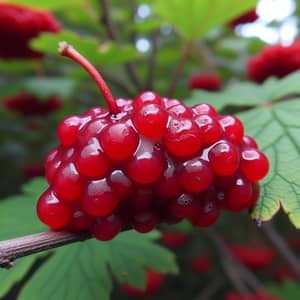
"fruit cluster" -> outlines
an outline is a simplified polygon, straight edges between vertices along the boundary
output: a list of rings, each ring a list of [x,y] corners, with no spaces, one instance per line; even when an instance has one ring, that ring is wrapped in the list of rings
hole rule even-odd
[[[292,45],[286,46],[279,44],[271,46],[267,46],[262,49],[262,51],[255,56],[250,58],[247,63],[247,71],[249,79],[256,82],[261,83],[269,77],[274,76],[278,78],[281,78],[295,71],[300,69],[299,50],[300,52],[300,41],[295,41]]]
[[[63,106],[63,102],[58,97],[54,95],[50,96],[47,100],[43,101],[39,99],[35,96],[25,91],[21,91],[18,95],[11,97],[3,97],[3,105],[8,109],[16,112],[24,116],[33,116],[37,115],[44,116],[58,110]]]
[[[51,32],[55,33],[60,30],[60,26],[51,13],[32,9],[27,7],[9,3],[0,3],[0,38],[1,42],[0,47],[0,58],[6,59],[25,58],[37,58],[42,56],[42,53],[31,50],[29,46],[29,41],[33,38],[38,36],[42,32]]]
[[[129,224],[137,231],[143,233],[149,232],[160,222],[175,223],[187,218],[194,226],[207,227],[216,222],[222,208],[234,212],[252,208],[258,199],[259,189],[257,182],[266,176],[269,166],[267,157],[260,151],[252,138],[244,135],[243,125],[237,117],[226,115],[219,115],[213,107],[207,104],[198,104],[190,108],[180,101],[175,99],[162,98],[153,92],[143,92],[133,100],[120,99],[114,100],[100,77],[99,85],[109,104],[110,110],[101,107],[91,108],[82,115],[66,117],[58,126],[58,137],[61,145],[50,151],[45,162],[46,177],[50,186],[38,200],[37,211],[40,220],[55,230],[66,229],[78,231],[89,230],[98,240],[109,240],[119,233],[125,224]],[[89,69],[76,50],[63,43],[62,54],[71,57]],[[90,69],[94,75],[95,69]]]
[[[222,85],[222,81],[220,77],[216,74],[195,74],[190,77],[188,81],[188,85],[190,89],[201,89],[211,91],[215,91],[220,90]]]

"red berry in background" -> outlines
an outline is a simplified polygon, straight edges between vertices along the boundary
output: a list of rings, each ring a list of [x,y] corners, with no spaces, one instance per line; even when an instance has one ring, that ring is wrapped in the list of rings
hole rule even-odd
[[[172,230],[165,230],[164,232],[163,230],[160,240],[160,242],[164,245],[170,248],[177,248],[183,246],[187,243],[188,239],[188,235],[186,233],[178,231]]]
[[[46,100],[42,100],[26,91],[21,91],[18,95],[11,97],[3,97],[3,104],[7,109],[18,113],[25,117],[34,116],[45,116],[60,109],[63,105],[63,102],[55,95],[51,96]]]
[[[266,294],[261,294],[263,293],[257,294],[239,294],[231,292],[225,296],[225,300],[280,300],[282,299]]]
[[[255,246],[247,245],[238,245],[233,244],[229,245],[229,247],[230,252],[235,256],[235,258],[239,260],[239,261],[250,269],[255,270],[259,270],[264,269],[270,266],[273,262],[275,258],[276,254],[276,252],[271,248],[266,246],[260,245],[253,245]]]
[[[279,282],[288,281],[297,281],[297,276],[293,270],[290,267],[284,265],[277,267],[272,273],[272,277],[275,281]]]
[[[160,289],[163,283],[165,278],[164,274],[158,273],[148,269],[147,271],[146,269],[146,285],[144,289],[138,288],[135,287],[128,284],[123,285],[123,291],[128,294],[134,296],[150,296],[156,294]]]
[[[247,63],[247,73],[249,79],[256,82],[261,83],[271,76],[274,76],[278,78],[281,78],[295,71],[300,69],[299,50],[300,52],[300,41],[295,41],[292,45],[286,46],[280,44],[269,46],[265,46],[261,51],[261,52],[250,58]]]
[[[43,32],[47,32],[56,33],[60,31],[60,25],[51,13],[46,11],[42,11],[19,5],[8,3],[0,3],[0,38],[1,42],[0,47],[0,58],[7,59],[20,59],[41,58],[42,53],[32,50],[29,45],[30,40],[36,37]]]
[[[34,177],[43,176],[45,175],[45,168],[43,164],[37,163],[31,163],[33,164],[28,164],[23,167],[23,173],[25,177],[30,178]]]
[[[192,259],[191,266],[192,270],[196,273],[206,273],[211,270],[211,269],[213,266],[213,260],[211,256],[205,255],[200,255]]]
[[[188,85],[189,89],[201,89],[211,91],[215,91],[220,90],[222,85],[222,81],[220,77],[216,74],[196,74],[191,76],[188,80]]]
[[[236,18],[229,23],[230,27],[234,28],[235,27],[239,25],[244,24],[251,23],[257,20],[258,18],[258,16],[255,9],[253,9]]]
[[[87,231],[100,240],[109,240],[116,236],[126,224],[141,233],[149,232],[159,223],[175,224],[186,218],[196,227],[207,227],[213,225],[218,219],[222,209],[237,211],[253,208],[258,198],[259,192],[257,181],[266,175],[266,158],[257,148],[255,141],[244,134],[243,124],[235,117],[219,115],[211,105],[203,103],[188,107],[176,99],[162,98],[154,92],[148,91],[137,95],[134,101],[130,99],[115,99],[100,75],[92,65],[81,57],[78,52],[66,43],[61,43],[60,53],[71,58],[84,67],[93,77],[107,102],[109,109],[99,107],[91,108],[81,115],[67,117],[60,122],[57,132],[60,145],[49,152],[45,162],[45,171],[49,189],[41,197],[38,204],[38,215],[42,221],[51,228],[72,230],[76,232]],[[259,159],[254,158],[253,166],[247,153],[259,153]]]

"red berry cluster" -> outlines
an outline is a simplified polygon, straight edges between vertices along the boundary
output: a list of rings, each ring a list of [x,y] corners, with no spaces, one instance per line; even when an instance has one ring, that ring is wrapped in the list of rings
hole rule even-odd
[[[261,83],[269,77],[274,76],[278,78],[281,78],[295,71],[300,69],[300,61],[299,57],[300,45],[300,41],[295,41],[292,45],[288,46],[284,46],[280,44],[272,46],[267,46],[262,49],[262,51],[255,56],[250,58],[247,63],[247,68],[248,78],[256,82]]]
[[[7,97],[3,98],[3,105],[8,109],[12,111],[18,112],[20,114],[24,116],[31,116],[38,115],[42,116],[50,114],[52,112],[59,110],[63,106],[63,102],[58,97],[54,95],[49,97],[46,101],[39,100],[36,96],[29,93],[24,90],[17,95],[13,97]]]
[[[253,246],[241,245],[231,245],[230,244],[229,249],[234,256],[243,264],[247,266],[249,268],[253,270],[257,270],[264,269],[270,266],[273,262],[275,258],[276,253],[273,249],[266,246],[260,245]]]
[[[119,233],[125,224],[129,224],[137,231],[143,233],[149,232],[160,222],[175,223],[187,218],[194,226],[207,227],[216,222],[222,209],[237,211],[252,208],[258,199],[259,189],[257,182],[267,175],[269,165],[267,157],[257,149],[256,141],[245,135],[241,121],[236,117],[218,115],[215,109],[207,104],[199,104],[189,108],[180,101],[175,99],[162,98],[153,92],[143,92],[133,100],[118,99],[114,100],[106,86],[102,90],[107,97],[111,110],[99,107],[90,109],[80,116],[71,116],[64,119],[58,126],[58,137],[61,145],[49,152],[45,163],[46,177],[50,186],[40,198],[37,205],[37,213],[42,222],[56,230],[65,228],[77,231],[89,230],[98,240],[109,240]],[[78,52],[64,44],[63,53],[72,57],[78,57]]]
[[[225,298],[225,300],[280,300],[279,298],[266,294],[261,294],[263,293],[257,294],[244,294],[228,293]]]
[[[229,23],[229,26],[233,28],[239,25],[244,24],[251,23],[257,20],[258,18],[258,16],[255,9],[253,9],[240,16],[233,20]]]
[[[123,291],[128,294],[134,296],[149,296],[153,295],[157,293],[161,287],[164,281],[165,277],[165,275],[160,273],[155,272],[147,268],[146,273],[146,285],[144,289],[139,288],[132,286],[128,284],[123,285]]]
[[[220,90],[222,85],[222,81],[220,77],[216,74],[194,74],[188,79],[188,83],[189,89],[201,89],[211,91],[215,91]]]
[[[0,57],[4,59],[25,58],[37,58],[43,55],[39,52],[34,51],[29,48],[29,41],[33,38],[38,36],[42,32],[51,32],[55,33],[60,30],[60,26],[51,13],[43,11],[34,10],[30,8],[9,3],[0,3],[0,38],[1,42],[0,47]]]

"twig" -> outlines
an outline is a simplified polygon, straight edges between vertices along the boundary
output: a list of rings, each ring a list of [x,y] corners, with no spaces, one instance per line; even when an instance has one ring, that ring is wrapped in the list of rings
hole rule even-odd
[[[152,90],[153,88],[154,78],[154,74],[156,63],[157,53],[159,38],[159,31],[155,31],[153,34],[152,43],[152,47],[151,52],[149,58],[148,69],[148,73],[146,81],[145,88],[147,90]]]
[[[251,292],[247,286],[242,279],[242,278],[239,273],[239,270],[229,262],[225,259],[223,258],[221,261],[222,266],[225,273],[229,279],[236,291],[241,294],[247,294],[250,292]]]
[[[121,45],[121,41],[119,36],[115,28],[111,19],[109,5],[107,0],[99,0],[100,4],[102,8],[102,15],[101,20],[102,22],[105,26],[107,33],[110,39],[114,41],[120,48]],[[134,64],[129,62],[124,64],[124,67],[130,79],[139,91],[140,90],[142,89],[142,85],[138,77]]]
[[[62,246],[68,244],[85,240],[91,238],[91,236],[87,234],[78,234],[66,231],[61,231],[57,232],[51,231],[46,231],[48,232],[43,232],[3,241],[0,241],[0,268],[4,268],[8,269],[14,266],[14,261],[19,258],[27,256],[47,250]]]
[[[220,278],[216,278],[213,282],[206,287],[200,291],[200,293],[193,299],[196,300],[207,300],[211,299],[216,292],[225,285],[225,281],[224,280]]]
[[[179,79],[183,70],[185,64],[189,56],[193,46],[194,41],[190,41],[186,44],[181,57],[177,66],[173,77],[170,83],[167,93],[167,97],[172,97],[173,94],[175,90]]]
[[[300,281],[300,262],[298,258],[296,256],[291,250],[285,241],[276,230],[274,226],[270,222],[268,223],[264,223],[261,228],[264,233],[269,240],[270,240],[281,256],[293,270],[299,281]]]
[[[257,292],[258,291],[265,292],[265,289],[263,285],[254,274],[243,265],[237,260],[235,258],[231,253],[227,247],[224,241],[219,237],[217,233],[210,229],[211,230],[206,230],[207,234],[207,236],[214,244],[219,251],[219,253],[226,257],[226,261],[227,260],[233,265],[237,268],[240,275],[240,277],[244,278],[244,279],[253,290]]]

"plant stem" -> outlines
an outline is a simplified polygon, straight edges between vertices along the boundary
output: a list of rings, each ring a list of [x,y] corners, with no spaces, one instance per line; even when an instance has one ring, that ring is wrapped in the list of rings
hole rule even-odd
[[[102,19],[101,17],[102,22],[105,26],[107,33],[108,37],[113,41],[120,47],[121,45],[121,41],[111,19],[110,10],[109,4],[107,0],[99,0],[100,5],[102,9]],[[124,66],[127,73],[130,79],[137,89],[140,90],[142,89],[142,86],[137,74],[135,66],[133,63],[125,63]]]
[[[8,269],[14,266],[14,261],[19,258],[27,256],[47,250],[62,246],[68,244],[85,240],[91,238],[91,236],[87,234],[78,234],[66,231],[61,231],[57,232],[51,231],[48,231],[39,233],[8,240],[0,241],[0,268],[4,268]]]
[[[154,77],[154,72],[156,64],[156,59],[158,46],[159,36],[159,32],[158,30],[153,33],[152,43],[152,47],[151,52],[149,58],[148,68],[148,72],[146,81],[145,88],[147,90],[151,90],[153,89]]]
[[[237,260],[235,258],[230,252],[225,243],[214,230],[210,229],[206,231],[207,235],[207,237],[211,240],[218,250],[220,254],[220,255],[225,256],[226,261],[236,268],[238,273],[239,273],[241,278],[243,278],[248,285],[256,292],[265,292],[265,289],[263,285],[255,275]]]
[[[183,70],[185,64],[189,56],[193,46],[194,41],[190,41],[186,44],[181,57],[177,66],[173,77],[170,83],[167,93],[167,97],[171,98],[175,90],[179,79]]]
[[[271,223],[264,223],[261,228],[264,233],[269,240],[270,240],[281,256],[293,270],[297,277],[300,282],[300,262],[296,255],[293,253],[285,241],[276,230],[273,224]]]
[[[94,80],[98,86],[104,97],[108,105],[111,112],[114,113],[118,113],[119,109],[113,96],[110,90],[106,84],[104,80],[100,74],[92,64],[76,50],[66,42],[60,42],[58,52],[63,56],[69,57],[70,58],[74,61],[82,66],[91,76]]]

